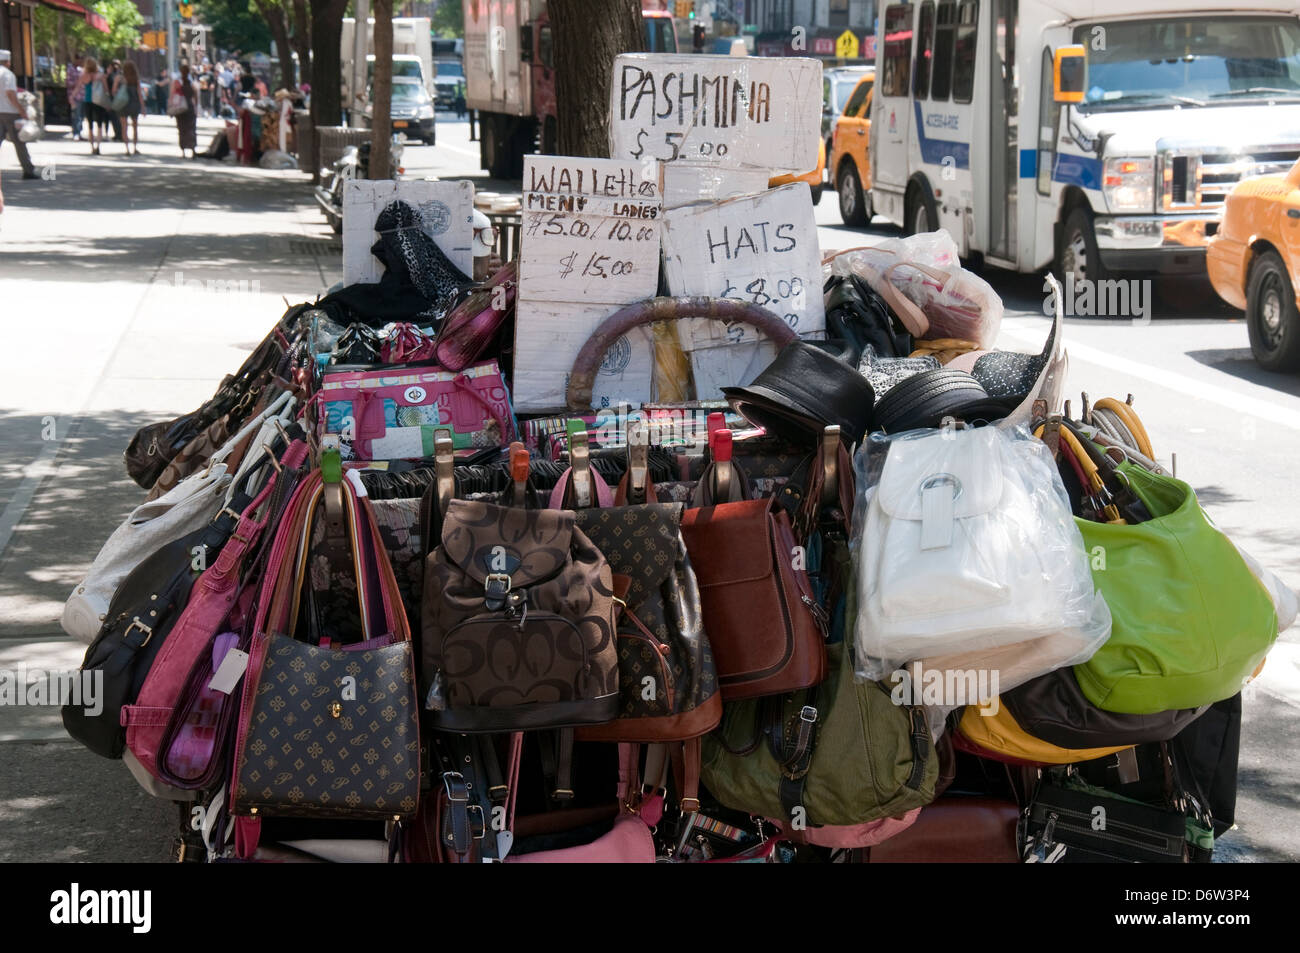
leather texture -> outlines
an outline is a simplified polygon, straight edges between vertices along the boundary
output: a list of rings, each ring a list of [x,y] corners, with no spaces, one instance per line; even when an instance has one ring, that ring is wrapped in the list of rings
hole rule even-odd
[[[423,674],[432,725],[454,731],[497,731],[569,726],[613,720],[618,710],[618,671],[614,593],[611,569],[598,548],[576,525],[573,511],[532,510],[453,500],[442,522],[441,544],[427,561],[421,618],[423,629]]]
[[[1028,734],[1017,722],[1005,706],[999,705],[995,714],[984,715],[980,706],[968,705],[962,712],[957,728],[959,735],[974,746],[974,752],[1004,760],[1042,764],[1068,764],[1096,759],[1133,746],[1128,744],[1099,746],[1079,749],[1064,748]]]
[[[1278,635],[1278,617],[1269,593],[1230,541],[1208,520],[1189,484],[1133,467],[1126,470],[1130,485],[1154,517],[1137,525],[1105,524],[1076,519],[1087,551],[1106,553],[1106,570],[1093,572],[1094,581],[1110,607],[1113,621],[1111,636],[1098,651],[1074,670],[1083,694],[1100,709],[1127,714],[1147,714],[1208,705],[1236,694],[1261,662]]]
[[[1131,745],[1170,740],[1203,713],[1207,707],[1135,715],[1103,711],[1092,704],[1082,692],[1072,669],[1066,668],[1051,672],[1001,694],[1000,701],[1026,732],[1047,742],[1067,748],[1101,747],[1119,744]]]
[[[711,645],[724,701],[790,692],[818,684],[826,677],[825,635],[815,613],[806,571],[795,568],[793,557],[795,542],[788,516],[769,498],[687,510],[682,519],[682,534],[699,583],[705,631]]]
[[[200,469],[227,441],[231,435],[229,414],[217,419],[199,433],[176,454],[159,476],[145,498],[147,502],[158,498],[178,484],[181,480]]]
[[[615,577],[626,577],[628,586],[618,624],[619,718],[608,725],[583,727],[577,734],[581,740],[644,742],[681,740],[705,734],[721,722],[722,702],[710,645],[704,630],[699,589],[680,531],[682,505],[647,504],[578,511],[577,524],[607,558]]]
[[[452,371],[458,371],[474,362],[488,349],[513,310],[517,289],[518,262],[511,261],[494,274],[486,283],[450,311],[442,323],[435,344],[435,357],[439,366]]]
[[[874,863],[1020,863],[1017,836],[1020,810],[1016,802],[984,797],[942,797],[921,809],[914,823],[889,839],[871,847],[867,860]]]

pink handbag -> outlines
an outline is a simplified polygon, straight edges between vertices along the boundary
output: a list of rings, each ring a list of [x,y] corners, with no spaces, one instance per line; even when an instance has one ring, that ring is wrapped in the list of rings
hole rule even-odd
[[[325,371],[319,394],[318,433],[339,435],[344,459],[367,460],[413,459],[433,456],[436,430],[449,428],[457,451],[504,446],[517,439],[517,429],[508,388],[495,359],[452,372],[436,367],[397,367],[363,371]]]
[[[810,827],[802,831],[786,831],[778,820],[770,821],[783,831],[779,838],[795,843],[802,843],[829,848],[861,848],[875,846],[905,830],[915,823],[922,809],[918,806],[899,817],[883,818],[857,825],[837,826],[833,825]]]
[[[662,812],[662,804],[658,795],[643,801],[633,814],[629,807],[629,793],[632,789],[638,755],[638,745],[619,743],[619,780],[617,795],[623,812],[617,817],[611,830],[590,843],[578,846],[519,855],[513,853],[506,856],[505,863],[655,863],[656,852],[650,825],[656,822]],[[507,826],[513,830],[517,783],[523,734],[517,732],[512,739],[508,784],[510,789],[507,805]]]
[[[126,728],[126,744],[149,775],[174,786],[193,790],[204,786],[219,767],[215,740],[205,756],[192,745],[176,768],[191,775],[178,778],[159,761],[166,758],[167,742],[185,720],[193,717],[195,726],[204,723],[214,724],[214,704],[222,700],[208,697],[207,713],[194,704],[204,689],[193,690],[196,666],[204,671],[209,667],[214,640],[231,615],[243,590],[241,578],[245,557],[258,541],[269,517],[253,517],[270,496],[280,475],[274,475],[241,516],[237,527],[215,562],[196,581],[186,607],[151,666],[135,703],[122,708],[121,722]],[[306,459],[308,448],[304,441],[296,441],[285,451],[279,467],[295,471]],[[232,704],[228,695],[223,705]]]
[[[482,355],[492,343],[513,308],[517,289],[517,263],[512,261],[496,272],[483,287],[476,290],[449,312],[443,322],[434,347],[434,356],[441,367],[457,372],[468,366]]]

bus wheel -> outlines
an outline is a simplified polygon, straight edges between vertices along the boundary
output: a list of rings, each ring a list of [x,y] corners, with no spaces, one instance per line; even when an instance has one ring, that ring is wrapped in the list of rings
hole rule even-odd
[[[840,215],[844,224],[851,226],[864,226],[868,224],[869,218],[866,208],[866,201],[856,169],[852,161],[844,163],[840,171],[837,182]]]
[[[909,236],[921,233],[935,231],[939,228],[937,210],[933,199],[929,194],[928,190],[920,186],[916,186],[910,190],[910,198],[907,203],[905,226],[905,233]]]
[[[1061,235],[1061,243],[1057,259],[1057,269],[1060,280],[1065,281],[1067,275],[1073,275],[1076,282],[1084,280],[1099,281],[1107,277],[1108,273],[1100,258],[1091,217],[1085,208],[1076,208],[1067,216]]]

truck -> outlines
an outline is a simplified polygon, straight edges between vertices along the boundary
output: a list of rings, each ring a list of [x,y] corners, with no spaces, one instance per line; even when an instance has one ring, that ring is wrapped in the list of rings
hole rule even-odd
[[[558,130],[555,97],[553,40],[544,0],[463,0],[465,33],[464,56],[467,107],[478,112],[481,164],[495,178],[521,178],[525,153],[555,154]],[[646,49],[653,52],[677,52],[676,25],[663,0],[641,0],[646,28]]]
[[[419,77],[431,99],[435,95],[432,31],[430,18],[426,17],[393,18],[394,76]],[[354,66],[356,22],[354,18],[344,18],[340,48],[342,77],[345,107],[356,102],[352,86]],[[373,17],[369,23],[367,87],[373,74]]]
[[[1300,26],[1296,0],[1120,0],[926,0],[882,5],[870,139],[870,200],[875,212],[910,233],[946,229],[964,257],[1025,273],[1052,267],[1064,280],[1097,282],[1112,274],[1205,274],[1205,241],[1216,232],[1227,192],[1244,176],[1286,171],[1300,154]]]

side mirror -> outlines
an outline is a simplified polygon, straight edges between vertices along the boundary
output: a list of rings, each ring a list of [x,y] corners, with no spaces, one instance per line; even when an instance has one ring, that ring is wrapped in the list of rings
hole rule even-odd
[[[1058,103],[1082,103],[1085,97],[1086,69],[1086,53],[1082,45],[1060,47],[1054,52],[1053,73],[1053,89],[1054,101]]]

